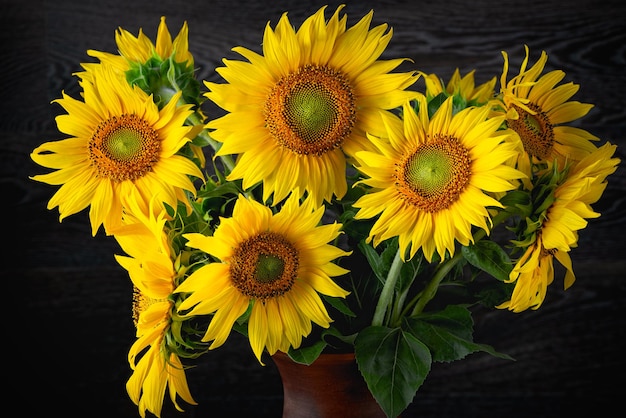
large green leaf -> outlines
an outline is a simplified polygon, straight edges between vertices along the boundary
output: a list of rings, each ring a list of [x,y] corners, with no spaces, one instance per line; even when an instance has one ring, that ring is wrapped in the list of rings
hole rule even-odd
[[[403,331],[399,328],[389,328],[381,326],[371,326],[361,331],[355,341],[355,354],[359,369],[365,380],[370,391],[388,417],[397,417],[412,401],[418,389],[422,385],[430,370],[432,360],[429,350],[425,345],[412,335]]]
[[[470,311],[465,306],[451,305],[441,311],[422,314],[416,317],[406,319],[403,327],[427,346],[432,354],[433,361],[442,362],[449,362],[461,359],[474,352],[483,351],[497,357],[512,360],[510,356],[496,352],[490,345],[473,343],[473,322]]]
[[[505,281],[509,279],[509,274],[512,269],[512,263],[507,253],[496,243],[492,241],[478,241],[474,245],[462,246],[462,252],[463,256],[471,265],[484,271],[500,281]]]

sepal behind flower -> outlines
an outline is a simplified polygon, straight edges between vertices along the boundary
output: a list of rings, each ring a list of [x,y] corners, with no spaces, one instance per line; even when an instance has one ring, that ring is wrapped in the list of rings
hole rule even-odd
[[[474,77],[474,70],[461,77],[459,69],[457,68],[446,85],[436,74],[429,74],[421,73],[425,81],[426,87],[425,95],[427,100],[429,117],[431,117],[441,105],[448,97],[453,97],[453,115],[463,109],[472,106],[480,107],[486,105],[495,99],[495,94],[494,90],[496,81],[495,77],[479,86],[475,86]],[[414,101],[415,106],[419,106],[419,101]]]
[[[148,94],[152,94],[157,105],[161,108],[179,91],[183,92],[180,98],[182,104],[192,104],[194,109],[198,109],[201,104],[200,85],[199,81],[195,78],[194,69],[186,63],[181,63],[177,62],[171,57],[164,59],[157,56],[153,56],[145,62],[129,62],[130,68],[125,72],[127,81],[132,85],[137,85]]]

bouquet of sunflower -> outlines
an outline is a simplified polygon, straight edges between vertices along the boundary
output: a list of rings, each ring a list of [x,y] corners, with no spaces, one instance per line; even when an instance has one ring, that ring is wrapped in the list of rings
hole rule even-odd
[[[518,73],[509,79],[506,52],[498,89],[495,78],[476,86],[473,71],[461,76],[458,68],[447,83],[434,74],[395,71],[409,59],[380,59],[393,34],[386,24],[372,27],[372,11],[350,27],[340,5],[328,19],[323,6],[295,29],[285,13],[274,27],[266,25],[260,53],[241,46],[232,49],[245,60],[225,60],[217,71],[225,83],[197,80],[186,22],[173,40],[162,17],[154,43],[140,30],[137,36],[121,28],[115,33],[119,54],[88,50],[96,62],[84,63],[77,75],[82,92],[79,99],[64,94],[55,102],[66,111],[56,118],[57,129],[68,137],[40,145],[30,155],[36,163],[53,171],[31,177],[37,181],[60,186],[47,205],[60,211],[60,220],[88,208],[93,236],[101,230],[116,239],[125,255],[114,255],[134,283],[134,318],[137,338],[127,355],[132,374],[126,388],[141,414],[160,415],[166,390],[177,409],[179,399],[195,405],[184,371],[204,355],[226,343],[233,330],[247,336],[252,353],[262,365],[265,357],[282,351],[298,362],[310,364],[324,352],[354,352],[360,372],[386,416],[396,416],[407,408],[435,362],[451,362],[479,350],[504,358],[509,357],[473,340],[472,306],[480,305],[517,312],[539,308],[554,277],[554,259],[565,268],[564,288],[576,280],[569,254],[588,219],[601,216],[590,207],[599,200],[619,160],[613,157],[616,147],[569,123],[584,116],[593,106],[571,100],[579,85],[561,82],[566,74],[559,70],[545,72],[546,52],[531,66],[528,48]],[[223,110],[222,116],[208,120],[203,109],[207,100]],[[425,88],[412,89],[420,79]]]

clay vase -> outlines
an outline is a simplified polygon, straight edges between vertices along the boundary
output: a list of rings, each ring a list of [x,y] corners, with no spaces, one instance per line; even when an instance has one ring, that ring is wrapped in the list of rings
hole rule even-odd
[[[354,353],[343,353],[339,354],[323,353],[310,365],[306,365],[295,362],[284,353],[278,352],[271,357],[277,367],[282,381],[284,397],[282,418],[385,418],[387,417],[369,391],[364,380],[357,367]]]

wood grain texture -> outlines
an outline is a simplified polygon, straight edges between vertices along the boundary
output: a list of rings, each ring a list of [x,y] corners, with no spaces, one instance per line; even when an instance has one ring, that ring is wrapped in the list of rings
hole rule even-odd
[[[54,188],[27,179],[41,171],[27,156],[38,144],[61,137],[53,121],[60,107],[50,103],[64,91],[76,97],[79,90],[72,73],[80,69],[79,63],[89,61],[87,49],[115,52],[114,31],[120,26],[135,34],[141,27],[153,40],[160,16],[165,15],[173,35],[186,20],[190,28],[190,48],[196,60],[199,78],[221,82],[215,71],[224,58],[240,58],[230,48],[241,45],[260,52],[263,29],[269,21],[273,26],[285,10],[295,26],[323,5],[315,1],[180,1],[116,0],[105,2],[59,0],[26,2],[2,0],[0,16],[1,79],[4,100],[0,101],[0,188],[6,235],[0,278],[10,285],[5,296],[12,302],[4,338],[6,363],[18,365],[8,380],[21,416],[37,417],[58,414],[65,417],[138,417],[123,387],[130,374],[125,357],[135,337],[130,315],[131,286],[127,276],[112,258],[118,247],[112,239],[98,235],[92,239],[86,213],[74,215],[58,223],[58,212],[45,209]],[[571,253],[578,282],[563,292],[561,275],[555,280],[541,309],[523,313],[477,311],[476,339],[516,358],[515,363],[476,353],[454,364],[436,364],[404,417],[558,417],[574,411],[596,417],[622,404],[624,361],[622,347],[626,326],[626,239],[626,175],[623,162],[595,209],[603,214],[580,233],[579,247]],[[566,80],[581,84],[575,99],[596,105],[577,125],[618,146],[618,157],[625,161],[626,95],[626,4],[620,0],[597,1],[585,0],[416,1],[387,0],[381,1],[347,1],[345,9],[350,24],[374,8],[374,24],[388,23],[395,32],[384,58],[411,58],[404,66],[448,78],[456,66],[464,73],[475,68],[477,83],[501,74],[503,49],[509,53],[515,69],[522,61],[524,43],[530,47],[533,60],[545,49],[549,56],[548,67],[565,70]],[[272,362],[260,367],[243,339],[233,334],[232,344],[210,353],[188,374],[192,392],[200,405],[176,413],[166,400],[163,417],[280,417],[282,401],[280,379]],[[207,104],[205,111],[210,117],[219,116],[220,110]],[[340,3],[329,2],[331,11]]]

